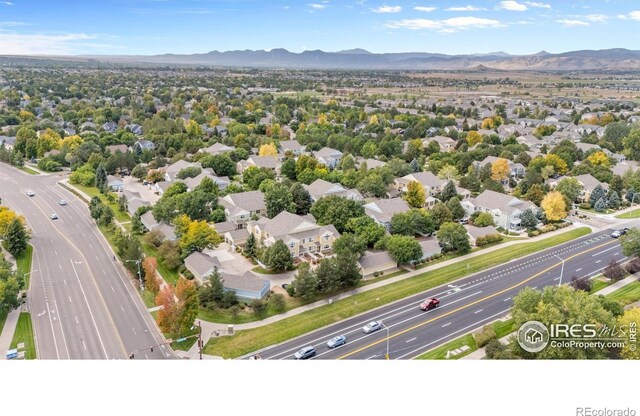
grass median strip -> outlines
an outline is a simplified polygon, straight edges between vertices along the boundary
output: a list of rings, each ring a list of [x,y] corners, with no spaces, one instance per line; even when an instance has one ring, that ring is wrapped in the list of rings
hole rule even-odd
[[[640,301],[640,281],[635,281],[607,295],[608,298],[615,300],[619,302],[623,305],[628,305]]]
[[[235,358],[274,344],[282,342],[308,332],[415,294],[452,281],[467,275],[543,250],[552,246],[567,242],[590,233],[590,228],[582,227],[545,239],[534,242],[518,244],[500,249],[486,254],[417,275],[411,278],[355,295],[271,324],[248,330],[238,331],[235,336],[210,339],[205,348],[205,353],[230,358]]]
[[[622,219],[629,219],[640,218],[640,209],[636,209],[636,210],[631,211],[621,214],[615,216],[615,218]]]
[[[25,290],[29,288],[29,284],[31,275],[30,274],[32,262],[33,247],[31,244],[27,244],[27,248],[16,258],[18,276],[24,276],[25,280]]]

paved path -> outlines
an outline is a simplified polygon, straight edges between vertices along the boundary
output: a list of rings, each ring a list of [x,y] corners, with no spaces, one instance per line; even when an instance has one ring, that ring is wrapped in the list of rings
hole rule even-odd
[[[249,329],[267,325],[305,312],[327,304],[331,302],[343,299],[412,277],[456,263],[489,253],[512,245],[543,240],[569,231],[581,225],[576,224],[571,227],[567,227],[556,232],[548,233],[532,238],[525,240],[517,240],[511,241],[441,262],[420,269],[412,270],[404,274],[390,278],[345,292],[328,299],[320,300],[259,321],[252,322],[244,324],[236,324],[232,326],[234,331]],[[220,335],[227,335],[228,324],[215,323],[206,321],[201,321],[203,343],[206,344],[216,331]],[[177,355],[194,359],[198,359],[198,348],[197,343],[187,352],[176,352]]]
[[[0,360],[6,360],[6,351],[10,349],[10,345],[14,335],[21,309],[18,308],[11,311],[8,315],[1,333],[0,336]]]

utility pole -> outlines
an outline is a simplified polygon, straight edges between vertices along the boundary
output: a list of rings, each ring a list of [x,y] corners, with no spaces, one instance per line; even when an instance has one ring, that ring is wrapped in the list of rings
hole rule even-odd
[[[203,344],[202,336],[202,332],[201,321],[198,321],[198,326],[199,330],[198,337],[199,355],[199,359],[202,360]]]
[[[139,280],[140,287],[141,291],[144,291],[144,286],[143,281],[141,275],[140,266],[141,260],[137,259],[139,260],[126,260],[126,262],[134,262],[137,264],[137,268]]]

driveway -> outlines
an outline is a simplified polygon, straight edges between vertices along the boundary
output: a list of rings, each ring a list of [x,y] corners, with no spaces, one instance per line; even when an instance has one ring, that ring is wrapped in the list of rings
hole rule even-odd
[[[153,206],[161,196],[156,195],[150,185],[144,185],[135,178],[131,176],[126,176],[122,178],[125,189],[135,192],[139,192],[141,196],[141,199],[150,202]]]

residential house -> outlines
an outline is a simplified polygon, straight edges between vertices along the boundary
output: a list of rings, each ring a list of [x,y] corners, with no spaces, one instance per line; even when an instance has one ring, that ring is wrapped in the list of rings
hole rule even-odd
[[[480,237],[485,237],[489,235],[493,235],[500,234],[494,226],[477,227],[470,225],[466,225],[465,228],[470,238],[470,243],[475,246],[476,240]]]
[[[237,162],[236,167],[236,172],[241,173],[248,168],[252,166],[259,168],[264,168],[276,172],[279,166],[279,162],[277,157],[271,156],[257,156],[253,155],[246,160],[241,160]]]
[[[142,135],[143,133],[143,131],[142,126],[141,126],[137,124],[129,124],[125,126],[125,129],[131,132],[136,135]]]
[[[639,167],[638,162],[632,161],[621,161],[621,162],[617,164],[611,168],[612,172],[616,175],[623,176],[627,171],[631,170],[631,172],[635,172]]]
[[[1,136],[0,137],[0,146],[4,146],[6,150],[12,150],[15,144],[16,139],[15,137]]]
[[[323,197],[330,196],[338,196],[357,201],[363,201],[364,199],[360,192],[354,189],[347,189],[338,183],[333,183],[320,179],[318,179],[309,185],[302,185],[309,193],[313,201],[314,202]]]
[[[461,201],[461,204],[465,210],[467,216],[471,215],[475,212],[486,212],[492,214],[496,226],[506,229],[517,230],[521,229],[520,222],[521,224],[520,216],[526,209],[530,209],[536,212],[540,209],[536,205],[529,201],[524,201],[512,196],[489,190],[486,190],[475,198],[471,198]]]
[[[110,121],[105,123],[100,127],[106,132],[113,133],[117,132],[118,126],[115,122]]]
[[[610,190],[609,189],[609,185],[605,182],[601,182],[595,178],[590,174],[585,174],[574,177],[582,184],[583,188],[579,197],[579,200],[583,202],[589,202],[592,191],[599,185],[606,191]]]
[[[433,196],[441,192],[443,187],[447,184],[448,180],[441,179],[428,170],[424,172],[416,172],[394,180],[394,187],[402,193],[407,192],[409,183],[414,182],[419,182],[425,189],[426,196]]]
[[[187,185],[187,190],[190,191],[194,190],[205,178],[209,178],[217,185],[220,190],[223,190],[227,188],[231,182],[227,176],[219,177],[214,174],[212,169],[208,168],[203,170],[200,174],[195,177],[191,178],[187,178],[182,181]]]
[[[192,163],[194,162],[190,162],[183,160],[178,160],[178,161],[164,168],[165,176],[165,180],[168,182],[173,182],[177,179],[177,174],[181,171],[186,168],[193,167],[197,167],[202,169],[202,165],[198,162]]]
[[[327,166],[329,169],[333,169],[337,166],[343,155],[343,153],[338,150],[326,147],[325,147],[314,153],[314,155],[318,160],[320,162]]]
[[[214,144],[206,148],[198,150],[201,152],[207,153],[213,155],[218,155],[228,153],[233,151],[237,149],[233,146],[228,146],[224,144],[220,143],[214,143]]]
[[[297,140],[287,140],[283,141],[280,141],[280,152],[283,154],[290,151],[294,156],[298,156],[304,153],[305,147],[301,145]]]
[[[243,249],[250,235],[247,229],[235,229],[226,231],[223,235],[225,242],[229,245],[232,250],[237,250],[235,249],[239,248]]]
[[[200,252],[196,251],[185,258],[184,262],[186,269],[191,272],[196,280],[201,284],[208,282],[209,277],[217,268],[220,273],[223,273],[224,271],[217,257],[213,256],[209,256]]]
[[[236,228],[239,229],[244,228],[246,222],[247,222],[254,216],[261,216],[266,212],[266,208],[263,193],[259,191],[250,191],[248,192],[236,193],[227,195],[219,200],[220,205],[224,206],[227,220],[236,224]]]
[[[158,223],[153,216],[152,211],[148,211],[140,217],[141,221],[144,226],[148,231],[157,230],[162,234],[165,240],[173,241],[177,239],[175,232],[175,227],[164,223]]]
[[[386,272],[397,269],[397,264],[387,251],[372,252],[368,251],[358,260],[358,266],[359,264],[361,274],[365,277],[370,276],[377,272]]]
[[[155,144],[152,142],[148,140],[142,139],[138,139],[134,144],[134,148],[136,148],[140,150],[138,151],[148,150],[152,151],[155,150]]]
[[[292,257],[307,257],[314,260],[319,258],[318,253],[326,253],[331,251],[334,242],[340,235],[333,225],[319,226],[311,215],[300,216],[284,211],[271,219],[263,217],[256,221],[247,222],[247,230],[265,247],[269,247],[279,240],[283,241],[289,249]]]
[[[518,163],[514,163],[513,161],[493,156],[487,156],[484,160],[480,161],[474,161],[473,165],[478,171],[488,164],[492,165],[496,162],[500,160],[507,160],[507,163],[510,170],[510,177],[523,177],[526,172],[526,168],[522,164]]]
[[[115,144],[117,145],[112,145],[106,146],[106,150],[110,152],[112,154],[114,154],[119,151],[122,153],[126,153],[128,150],[128,149],[127,145],[123,144]]]
[[[365,214],[373,219],[377,223],[385,227],[386,230],[389,231],[393,215],[406,212],[410,210],[409,205],[401,198],[393,198],[391,199],[384,199],[373,201],[364,205]]]
[[[422,250],[422,255],[421,260],[423,260],[431,258],[442,253],[442,250],[436,237],[428,237],[421,240],[420,239],[419,244]]]
[[[250,271],[247,271],[242,274],[236,274],[224,272],[221,276],[223,283],[223,287],[225,291],[234,291],[237,297],[242,300],[264,299],[271,290],[270,281],[259,277]]]
[[[124,184],[122,180],[111,175],[107,175],[107,184],[110,189],[114,191],[120,191],[124,190]]]
[[[457,143],[457,141],[449,137],[443,136],[433,136],[435,137],[430,137],[423,139],[423,144],[426,148],[430,142],[435,142],[440,146],[440,151],[445,152],[449,152],[454,151]]]

